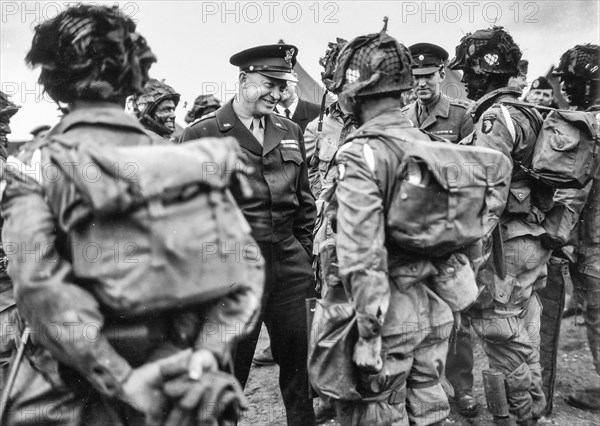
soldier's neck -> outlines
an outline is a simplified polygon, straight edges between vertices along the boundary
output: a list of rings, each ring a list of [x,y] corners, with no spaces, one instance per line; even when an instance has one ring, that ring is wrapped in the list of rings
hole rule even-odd
[[[403,105],[402,100],[398,97],[393,97],[388,97],[373,99],[366,99],[361,102],[360,113],[360,119],[361,123],[365,123],[375,117],[388,112],[392,109],[396,108],[400,109]]]

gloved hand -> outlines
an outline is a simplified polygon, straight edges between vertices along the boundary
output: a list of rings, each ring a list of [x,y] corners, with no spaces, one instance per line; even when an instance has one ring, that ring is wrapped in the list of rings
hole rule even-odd
[[[243,390],[234,376],[220,371],[205,371],[198,380],[191,379],[189,375],[181,375],[166,382],[163,387],[163,391],[170,399],[175,401],[164,426],[216,426],[226,420],[234,422],[238,420],[245,405]]]
[[[354,348],[353,361],[359,369],[366,373],[373,374],[377,373],[383,368],[383,361],[381,357],[381,349],[382,345],[381,336],[377,336],[369,339],[361,338],[360,336]]]
[[[550,233],[545,233],[539,236],[543,247],[549,250],[556,250],[563,247],[568,243],[564,239],[558,236],[549,234]]]
[[[162,391],[162,385],[165,379],[162,372],[166,369],[172,374],[187,374],[189,361],[191,356],[191,350],[185,350],[174,355],[157,361],[145,364],[133,370],[131,374],[123,384],[123,391],[119,398],[129,404],[145,415],[146,425],[151,426],[162,424],[163,413],[167,404],[167,400]]]

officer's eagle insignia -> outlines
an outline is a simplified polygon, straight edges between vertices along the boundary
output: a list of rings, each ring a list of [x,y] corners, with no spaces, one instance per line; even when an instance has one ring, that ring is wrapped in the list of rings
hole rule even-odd
[[[291,62],[295,51],[295,49],[293,48],[285,50],[285,54],[284,61],[287,63],[291,66]]]

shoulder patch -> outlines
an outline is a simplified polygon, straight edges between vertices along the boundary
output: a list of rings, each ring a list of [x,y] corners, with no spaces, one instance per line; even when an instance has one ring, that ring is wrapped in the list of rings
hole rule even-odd
[[[482,116],[481,120],[482,124],[481,127],[482,131],[484,134],[488,134],[493,130],[494,124],[497,118],[496,114],[488,112],[487,112]]]

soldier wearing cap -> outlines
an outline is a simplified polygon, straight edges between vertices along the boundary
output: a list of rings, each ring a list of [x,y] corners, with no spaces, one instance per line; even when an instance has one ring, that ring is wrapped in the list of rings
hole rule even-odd
[[[554,89],[547,78],[541,76],[534,80],[530,90],[526,96],[524,101],[539,105],[548,107],[559,108],[554,98]]]
[[[30,131],[30,133],[33,137],[31,142],[36,142],[43,138],[44,138],[51,128],[51,126],[49,125],[39,125]]]
[[[449,56],[448,52],[439,46],[428,43],[419,43],[409,47],[413,61],[412,71],[415,78],[414,93],[417,100],[403,108],[404,114],[408,116],[416,127],[445,138],[453,142],[458,142],[473,131],[473,123],[471,118],[467,113],[467,109],[470,105],[469,101],[450,98],[441,92],[440,85],[446,76],[445,63]]]
[[[280,385],[289,425],[315,425],[312,403],[308,396],[307,353],[305,298],[312,281],[312,233],[316,214],[314,199],[309,191],[305,148],[301,130],[295,122],[272,113],[289,81],[296,81],[291,71],[296,61],[297,49],[294,45],[279,44],[254,47],[235,54],[230,59],[231,64],[239,67],[239,93],[215,112],[203,117],[184,130],[181,141],[205,137],[233,136],[238,140],[248,163],[257,173],[250,181],[254,196],[248,198],[233,194],[252,228],[252,232],[265,259],[267,274],[263,296],[262,311],[257,323],[264,321],[270,334],[273,357],[280,367]],[[235,362],[235,374],[244,386],[247,380],[260,329],[258,326],[247,340],[238,345]]]

